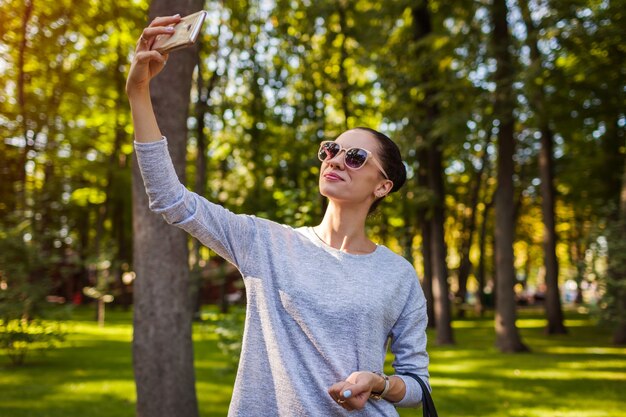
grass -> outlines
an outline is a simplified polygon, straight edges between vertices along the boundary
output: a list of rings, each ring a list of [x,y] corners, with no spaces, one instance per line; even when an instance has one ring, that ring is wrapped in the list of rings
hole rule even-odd
[[[431,363],[430,371],[434,397],[440,415],[444,416],[595,417],[622,417],[626,408],[626,348],[616,348],[609,344],[609,332],[595,325],[588,317],[570,313],[566,322],[569,331],[568,335],[546,337],[544,333],[545,321],[538,315],[523,314],[518,322],[523,340],[532,349],[532,353],[514,354],[502,354],[494,348],[493,324],[491,320],[468,320],[455,322],[454,326],[457,345],[453,347],[430,347]]]
[[[467,416],[582,417],[623,417],[626,403],[626,348],[612,347],[609,343],[609,333],[596,325],[586,316],[568,312],[566,324],[570,335],[546,337],[543,333],[544,322],[538,313],[522,313],[518,323],[524,340],[532,349],[532,353],[518,354],[502,354],[495,350],[492,319],[468,319],[454,322],[457,345],[450,347],[430,346],[431,364],[431,381],[436,404],[441,417]],[[68,323],[69,336],[61,348],[42,353],[32,353],[23,367],[11,367],[7,358],[0,353],[0,417],[22,417],[135,416],[135,392],[131,359],[131,314],[122,312],[107,312],[107,326],[100,328],[90,320],[91,311],[79,310]],[[226,416],[235,373],[226,368],[227,359],[218,350],[216,336],[196,328],[195,337],[197,391],[201,417]],[[421,411],[400,410],[404,417],[421,415]]]

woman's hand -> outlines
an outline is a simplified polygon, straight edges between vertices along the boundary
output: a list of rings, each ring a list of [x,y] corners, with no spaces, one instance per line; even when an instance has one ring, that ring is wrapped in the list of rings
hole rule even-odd
[[[142,34],[137,43],[134,57],[132,61],[126,84],[126,92],[129,98],[137,94],[147,93],[149,90],[149,82],[154,77],[162,70],[168,60],[168,55],[162,55],[158,52],[151,49],[157,35],[162,34],[172,34],[174,29],[172,25],[178,23],[181,19],[180,15],[175,15],[166,17],[158,17],[153,20],[148,27],[144,29]]]
[[[379,392],[384,388],[384,382],[383,378],[371,372],[354,372],[344,381],[336,383],[329,388],[328,393],[340,406],[349,411],[358,410],[363,409],[369,398],[372,391]]]

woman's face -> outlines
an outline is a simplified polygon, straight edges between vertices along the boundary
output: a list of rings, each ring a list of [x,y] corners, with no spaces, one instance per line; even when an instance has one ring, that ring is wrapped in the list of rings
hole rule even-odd
[[[322,162],[320,171],[319,186],[321,194],[336,202],[359,204],[367,204],[368,209],[375,197],[374,193],[387,193],[386,184],[391,182],[385,178],[374,162],[370,159],[358,170],[349,169],[345,164],[345,151],[341,151],[332,159]],[[351,130],[341,134],[335,141],[345,149],[353,147],[357,147],[369,150],[379,162],[379,146],[376,139],[369,132],[360,130]]]

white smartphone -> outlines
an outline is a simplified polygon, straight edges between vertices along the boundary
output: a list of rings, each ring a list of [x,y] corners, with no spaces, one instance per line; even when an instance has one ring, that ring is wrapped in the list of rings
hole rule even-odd
[[[203,23],[206,17],[207,13],[206,11],[200,11],[184,17],[174,27],[174,33],[170,35],[162,34],[156,36],[152,49],[164,54],[171,52],[175,50],[193,45],[196,41]]]

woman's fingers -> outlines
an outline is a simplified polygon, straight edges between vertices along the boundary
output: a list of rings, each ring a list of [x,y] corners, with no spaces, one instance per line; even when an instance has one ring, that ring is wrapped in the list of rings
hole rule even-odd
[[[152,51],[151,48],[157,36],[163,34],[173,34],[173,27],[166,25],[172,25],[180,21],[180,15],[164,17],[158,17],[151,22],[150,26],[144,29],[141,36],[137,42],[135,53],[129,72],[126,85],[126,91],[129,96],[148,91],[150,80],[161,72],[168,59],[168,54],[162,55],[156,51]]]
[[[152,62],[150,61],[156,61],[156,62],[164,65],[167,60],[167,55],[162,55],[156,51],[143,51],[137,53],[135,58],[139,64],[147,64]]]
[[[145,51],[150,50],[155,39],[159,35],[170,35],[174,33],[174,28],[170,26],[162,26],[160,27],[151,27],[145,28],[137,43],[137,51]]]
[[[338,405],[349,411],[355,410],[353,406],[350,401],[349,403],[350,394],[346,392],[352,384],[345,381],[341,381],[334,384],[328,389],[328,393]],[[347,396],[343,395],[347,393]]]
[[[140,51],[136,53],[131,66],[127,80],[126,89],[128,94],[139,91],[148,87],[150,79],[157,75],[163,68],[167,60],[167,55],[162,55],[156,51]]]
[[[150,23],[149,27],[162,26],[166,26],[172,24],[177,23],[181,20],[181,16],[178,14],[171,16],[165,16],[157,17]]]
[[[358,410],[362,410],[369,398],[370,391],[367,384],[359,383],[354,383],[346,381],[341,381],[334,384],[328,389],[328,393],[338,405],[349,411]]]
[[[136,51],[145,51],[150,50],[155,40],[156,36],[163,34],[164,35],[171,35],[174,31],[173,25],[179,22],[181,19],[180,15],[173,15],[175,16],[158,17],[153,20],[148,27],[144,29],[137,43]]]

